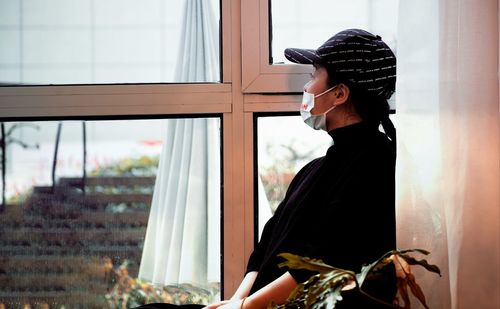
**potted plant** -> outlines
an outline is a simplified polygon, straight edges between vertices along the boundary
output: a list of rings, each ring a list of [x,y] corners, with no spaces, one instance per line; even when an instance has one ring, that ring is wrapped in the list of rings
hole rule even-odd
[[[439,267],[430,264],[424,259],[419,260],[412,256],[411,253],[430,254],[426,251],[421,249],[409,249],[407,250],[397,250],[389,251],[373,263],[363,266],[359,273],[334,267],[326,264],[320,260],[302,257],[288,253],[279,254],[287,260],[278,266],[295,269],[305,269],[318,273],[309,278],[306,282],[299,284],[284,304],[278,305],[271,303],[267,308],[272,309],[283,309],[302,308],[306,309],[333,308],[345,308],[342,302],[344,298],[349,298],[358,305],[350,305],[350,308],[411,308],[408,288],[424,307],[428,308],[423,291],[416,282],[410,266],[418,265],[441,276]],[[381,287],[380,291],[392,291],[396,292],[391,295],[392,303],[379,298],[375,291]],[[391,281],[394,286],[386,284]]]

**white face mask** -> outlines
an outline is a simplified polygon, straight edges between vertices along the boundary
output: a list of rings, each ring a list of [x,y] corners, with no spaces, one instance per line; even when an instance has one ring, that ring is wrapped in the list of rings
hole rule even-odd
[[[337,86],[334,86],[321,93],[317,95],[304,91],[303,96],[300,112],[304,122],[311,127],[316,130],[322,130],[327,131],[326,122],[326,114],[332,110],[337,106],[335,104],[329,109],[323,113],[318,115],[312,115],[310,111],[314,108],[314,100],[335,88]]]

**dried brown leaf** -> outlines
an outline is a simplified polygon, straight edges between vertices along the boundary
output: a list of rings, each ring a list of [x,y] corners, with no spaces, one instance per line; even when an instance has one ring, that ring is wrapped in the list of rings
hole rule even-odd
[[[423,267],[429,271],[439,274],[439,276],[441,276],[441,272],[438,266],[431,264],[428,263],[427,260],[423,259],[422,260],[418,260],[406,254],[400,254],[401,258],[403,258],[408,264],[413,265],[419,265]]]
[[[427,307],[425,296],[422,290],[418,284],[416,283],[414,275],[410,273],[407,277],[407,282],[410,287],[412,293],[422,304],[426,309],[429,309],[428,305]]]
[[[397,281],[397,286],[398,290],[397,292],[401,297],[403,301],[405,309],[410,309],[411,307],[407,286],[406,278],[399,278],[398,276]]]

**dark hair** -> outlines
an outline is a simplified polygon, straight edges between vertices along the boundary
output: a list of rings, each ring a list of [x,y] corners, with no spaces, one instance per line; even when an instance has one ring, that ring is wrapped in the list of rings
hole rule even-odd
[[[328,80],[328,86],[331,87],[341,83],[345,84],[349,89],[350,98],[356,112],[365,121],[379,123],[388,116],[390,109],[387,99],[383,97],[378,97],[371,94],[363,88],[351,81],[340,76],[327,67],[324,67],[327,71],[329,79]],[[336,76],[333,79],[332,76]]]
[[[358,115],[365,121],[370,122],[376,125],[382,124],[384,131],[390,138],[394,146],[396,142],[396,132],[393,124],[389,117],[390,107],[386,98],[382,96],[375,96],[367,91],[362,87],[346,78],[340,75],[331,68],[324,66],[328,74],[328,86],[332,87],[341,83],[345,84],[349,89],[349,95],[354,108]],[[320,64],[315,64],[315,67],[322,65]]]

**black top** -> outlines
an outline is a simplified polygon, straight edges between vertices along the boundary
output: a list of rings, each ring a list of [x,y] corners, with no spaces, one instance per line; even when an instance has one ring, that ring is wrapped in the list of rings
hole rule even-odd
[[[307,280],[313,273],[307,271],[282,269],[277,266],[283,259],[276,254],[287,252],[321,260],[333,266],[358,272],[363,264],[371,263],[388,251],[396,248],[395,213],[395,149],[393,143],[378,129],[378,125],[363,122],[336,129],[329,132],[334,142],[324,157],[317,158],[300,170],[291,183],[283,200],[272,217],[265,225],[261,239],[250,257],[246,272],[259,271],[251,290],[251,294],[278,278],[288,270],[298,283]]]

